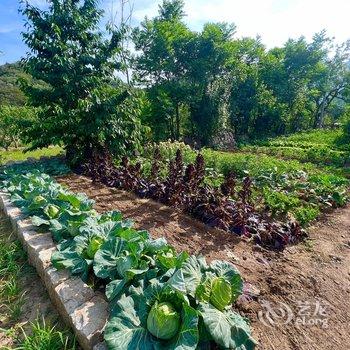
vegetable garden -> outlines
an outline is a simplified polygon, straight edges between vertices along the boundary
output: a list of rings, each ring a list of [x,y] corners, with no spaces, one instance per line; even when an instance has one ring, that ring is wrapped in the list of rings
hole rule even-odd
[[[64,271],[99,300],[104,309],[99,320],[102,325],[87,342],[66,311],[59,310],[65,320],[66,316],[84,349],[99,343],[108,308],[108,320],[103,330],[103,342],[109,350],[163,350],[256,349],[269,334],[282,339],[277,348],[302,348],[296,340],[304,332],[289,321],[287,333],[275,324],[270,329],[259,317],[266,300],[274,299],[276,306],[322,296],[330,302],[344,299],[346,311],[350,308],[344,297],[349,280],[347,250],[350,246],[348,210],[350,167],[350,42],[338,43],[323,31],[314,35],[311,41],[290,39],[281,47],[267,49],[258,38],[234,38],[236,25],[227,23],[206,23],[200,31],[192,31],[185,20],[185,2],[181,0],[162,0],[158,15],[133,26],[131,1],[120,0],[120,12],[102,29],[103,11],[96,0],[48,0],[46,6],[21,0],[19,12],[25,22],[22,37],[29,53],[20,63],[0,68],[0,83],[8,89],[0,97],[0,188],[17,208],[6,207],[7,198],[3,201],[4,209],[20,239],[21,229],[15,211],[31,221],[35,236],[48,238],[48,262],[55,272]],[[330,334],[310,327],[305,333],[309,348],[322,337],[328,349],[341,343],[329,343]],[[46,267],[36,265],[23,237],[23,244],[53,300],[56,296],[45,279]],[[321,229],[318,237],[313,227],[328,219],[333,228]],[[350,323],[348,315],[337,318],[337,331]],[[127,205],[135,209],[141,200],[147,214],[134,211],[131,216]],[[75,178],[84,183],[82,192],[69,182]],[[345,329],[342,341],[349,345],[349,330]],[[266,313],[281,318],[272,305]],[[147,231],[138,223],[144,215]],[[127,200],[116,203],[122,193]],[[266,346],[274,347],[270,339]]]
[[[110,303],[110,317],[105,332],[105,339],[110,349],[133,349],[141,342],[146,349],[177,349],[185,346],[189,349],[208,347],[211,343],[223,348],[235,348],[253,349],[256,343],[252,337],[247,322],[237,313],[232,310],[232,305],[243,292],[243,281],[237,269],[231,263],[216,260],[208,264],[203,257],[190,256],[185,252],[178,253],[163,239],[152,239],[147,232],[134,229],[131,220],[123,220],[121,212],[110,212],[98,215],[92,208],[93,202],[83,195],[70,192],[57,183],[48,175],[39,172],[11,175],[3,184],[11,196],[11,201],[20,208],[25,215],[32,217],[32,222],[41,232],[49,230],[57,244],[58,251],[52,255],[52,263],[58,269],[68,268],[72,274],[78,275],[96,288],[100,287],[105,289],[106,297]]]
[[[147,231],[135,229],[131,220],[125,219],[118,210],[99,214],[93,209],[94,202],[82,194],[75,194],[56,182],[47,172],[53,175],[67,174],[71,170],[59,159],[48,159],[40,162],[27,162],[4,167],[1,173],[2,187],[8,191],[14,204],[30,217],[38,232],[50,231],[57,245],[57,252],[52,255],[52,265],[58,269],[67,269],[74,275],[78,275],[96,290],[103,290],[110,305],[110,316],[104,335],[109,349],[134,349],[141,341],[147,349],[177,349],[186,345],[186,349],[211,348],[254,349],[256,344],[247,321],[231,308],[243,292],[243,280],[237,269],[230,263],[218,260],[207,263],[204,257],[191,256],[186,252],[178,252],[163,238],[152,239]],[[145,148],[144,153],[129,159],[124,157],[119,164],[106,153],[92,159],[81,168],[93,181],[133,192],[141,198],[150,198],[184,212],[204,223],[268,248],[280,250],[290,244],[299,242],[307,236],[307,227],[302,227],[319,215],[323,209],[345,205],[347,201],[346,189],[348,184],[346,179],[320,170],[309,164],[303,165],[295,161],[285,162],[265,155],[267,161],[258,164],[254,154],[217,152],[209,149],[199,153],[184,145],[167,143]],[[315,208],[315,213],[303,221],[289,214],[304,209],[306,214],[310,208]]]

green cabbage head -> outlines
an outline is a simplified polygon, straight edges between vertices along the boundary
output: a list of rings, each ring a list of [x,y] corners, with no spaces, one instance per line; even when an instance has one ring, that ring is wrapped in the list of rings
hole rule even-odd
[[[150,333],[157,338],[164,340],[168,340],[174,337],[177,333],[180,327],[180,321],[181,323],[180,315],[174,308],[170,303],[164,302],[157,304],[157,303],[153,305],[147,319],[147,328]]]
[[[104,243],[104,239],[99,237],[96,237],[92,238],[88,246],[86,251],[88,258],[93,259],[96,253],[100,248],[103,243]]]
[[[36,196],[33,200],[33,203],[36,204],[40,205],[41,204],[45,203],[46,201],[44,197],[40,195]]]
[[[44,210],[45,214],[51,219],[53,219],[57,218],[60,211],[60,208],[55,205],[49,204]]]
[[[218,310],[222,311],[226,308],[225,307],[231,304],[232,298],[232,288],[230,283],[223,278],[219,277],[214,279],[213,278],[210,299],[211,304],[217,308]]]

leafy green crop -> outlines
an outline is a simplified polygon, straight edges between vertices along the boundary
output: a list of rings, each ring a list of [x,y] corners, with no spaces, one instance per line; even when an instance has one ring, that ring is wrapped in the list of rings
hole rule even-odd
[[[58,269],[66,269],[86,281],[92,277],[100,284],[105,286],[106,297],[110,303],[111,313],[105,332],[105,339],[110,350],[131,350],[142,346],[143,349],[184,349],[188,350],[214,346],[226,349],[254,349],[256,343],[251,336],[249,326],[243,318],[232,310],[233,305],[243,290],[243,281],[238,271],[232,264],[222,261],[213,261],[209,266],[203,257],[190,256],[185,252],[178,253],[162,238],[152,239],[147,231],[136,230],[130,220],[124,220],[120,212],[113,211],[99,215],[93,208],[94,203],[83,194],[74,194],[57,183],[48,175],[36,172],[25,174],[15,175],[2,183],[11,196],[11,200],[28,216],[32,216],[32,222],[41,229],[50,230],[57,243],[57,250],[52,256],[52,263]]]
[[[157,338],[164,340],[168,340],[174,337],[178,333],[180,326],[180,313],[175,309],[171,303],[167,302],[161,303],[155,303],[152,307],[148,315],[147,320],[147,328],[150,333]]]

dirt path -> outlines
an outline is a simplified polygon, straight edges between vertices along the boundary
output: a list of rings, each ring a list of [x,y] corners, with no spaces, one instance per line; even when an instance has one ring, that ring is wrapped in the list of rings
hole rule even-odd
[[[209,259],[226,259],[238,266],[246,282],[253,286],[249,290],[250,297],[244,298],[240,301],[238,306],[242,314],[250,318],[254,335],[260,344],[259,349],[274,350],[325,349],[344,350],[350,349],[350,207],[336,211],[328,217],[327,221],[320,222],[310,229],[310,241],[287,249],[282,253],[270,252],[223,232],[211,229],[167,207],[149,200],[138,199],[134,195],[98,184],[92,184],[89,179],[72,175],[58,180],[66,184],[74,191],[85,193],[96,201],[96,209],[100,212],[115,209],[120,210],[125,216],[133,219],[139,228],[148,229],[154,237],[163,236],[178,249],[185,250],[192,253],[205,255]]]
[[[7,300],[2,294],[0,301],[0,349],[7,347],[11,348],[14,344],[14,336],[22,335],[21,326],[25,332],[30,332],[31,324],[37,320],[44,320],[49,324],[54,324],[59,321],[59,317],[52,304],[44,286],[43,285],[34,268],[30,267],[26,261],[26,257],[24,251],[19,251],[20,255],[19,259],[16,263],[22,266],[18,286],[21,290],[18,299]],[[11,224],[1,211],[0,213],[0,234],[1,242],[5,242],[5,239],[14,239]],[[6,281],[5,277],[0,275],[0,285]],[[2,288],[1,293],[6,293]]]

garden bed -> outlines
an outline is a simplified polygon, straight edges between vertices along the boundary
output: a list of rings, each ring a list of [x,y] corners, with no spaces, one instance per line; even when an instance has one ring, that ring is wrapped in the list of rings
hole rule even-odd
[[[194,254],[204,254],[208,261],[223,259],[231,262],[238,266],[246,283],[244,293],[236,305],[242,315],[250,318],[253,335],[259,343],[257,349],[327,349],[332,346],[338,348],[346,348],[349,342],[350,304],[348,296],[350,292],[350,207],[334,211],[326,221],[319,222],[317,226],[310,228],[310,241],[286,248],[283,252],[270,251],[225,232],[210,228],[173,209],[148,199],[139,199],[133,194],[96,183],[85,177],[70,174],[58,177],[58,182],[66,184],[73,192],[83,192],[95,201],[95,208],[99,212],[104,213],[109,210],[121,210],[126,218],[134,219],[136,228],[148,229],[153,238],[164,237],[179,251],[184,250]],[[92,303],[97,299],[91,289],[78,278],[72,278],[64,271],[58,273],[50,265],[50,256],[55,250],[51,236],[45,233],[35,234],[29,220],[18,221],[20,212],[7,201],[7,214],[11,217],[14,227],[37,270],[64,319],[72,326],[84,348],[91,349],[91,340],[94,344],[101,340],[101,331],[107,318],[104,298],[98,293],[98,303]],[[270,303],[274,309],[287,305],[295,318],[300,310],[300,303],[327,306],[325,318],[329,327],[323,329],[319,324],[301,325],[293,321],[278,320],[272,325],[266,322],[266,303]],[[90,312],[89,308],[104,308],[105,316]],[[87,309],[87,313],[81,311]]]
[[[95,207],[100,212],[113,209],[120,209],[125,216],[133,219],[137,227],[147,228],[155,238],[163,236],[172,244],[180,249],[184,249],[192,253],[203,253],[210,260],[218,258],[228,260],[238,266],[248,285],[248,297],[239,302],[240,313],[249,317],[252,322],[253,335],[259,342],[258,349],[326,349],[330,347],[346,348],[350,341],[350,303],[348,297],[345,301],[344,296],[350,295],[350,212],[350,208],[340,209],[330,214],[328,220],[319,222],[317,226],[310,228],[311,241],[287,248],[283,253],[272,252],[223,232],[209,228],[184,215],[151,200],[138,198],[132,194],[96,183],[85,177],[73,175],[58,178],[60,183],[67,184],[71,190],[85,193],[96,202]],[[263,324],[257,314],[263,310],[262,303],[266,301],[279,306],[281,302],[289,305],[294,313],[298,313],[298,302],[314,302],[320,300],[328,305],[329,327],[324,329],[316,325],[299,327],[295,324],[276,323],[273,327]]]
[[[50,233],[37,233],[31,223],[30,219],[24,219],[23,214],[19,208],[13,206],[6,193],[0,192],[0,208],[11,221],[12,227],[14,231],[28,255],[28,259],[30,263],[36,270],[42,280],[51,299],[62,318],[67,324],[71,326],[80,344],[84,350],[100,350],[105,349],[102,339],[102,333],[107,320],[107,303],[101,293],[95,292],[78,277],[71,277],[67,271],[57,271],[51,264],[51,256],[56,249]]]

